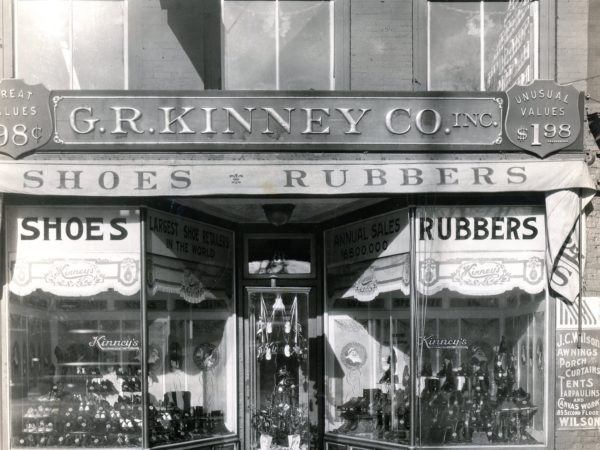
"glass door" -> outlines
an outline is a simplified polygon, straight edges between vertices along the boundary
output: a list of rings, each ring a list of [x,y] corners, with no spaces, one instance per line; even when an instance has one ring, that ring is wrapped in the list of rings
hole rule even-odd
[[[309,404],[308,327],[308,301],[310,288],[276,287],[247,287],[250,324],[250,380],[251,448],[264,448],[270,443],[273,447],[277,445],[288,448],[299,448],[304,445],[308,446],[310,441]]]

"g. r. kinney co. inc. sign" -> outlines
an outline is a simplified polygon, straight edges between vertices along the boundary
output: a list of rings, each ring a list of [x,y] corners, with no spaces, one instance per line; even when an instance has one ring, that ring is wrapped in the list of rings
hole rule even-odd
[[[221,94],[207,91],[193,92],[63,91],[45,92],[17,80],[3,80],[0,84],[0,152],[16,158],[34,149],[74,151],[89,150],[151,150],[296,151],[401,151],[422,152],[458,150],[465,151],[513,151],[523,149],[543,156],[563,148],[580,149],[582,95],[571,86],[560,86],[551,81],[540,81],[510,92],[447,92],[397,93],[311,92],[285,95],[278,92]],[[51,115],[47,107],[51,103]]]

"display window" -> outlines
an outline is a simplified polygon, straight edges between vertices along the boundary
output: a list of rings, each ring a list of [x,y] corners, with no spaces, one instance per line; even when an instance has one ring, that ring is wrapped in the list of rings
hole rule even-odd
[[[9,281],[8,326],[10,372],[10,432],[12,448],[35,447],[142,447],[142,432],[140,282],[140,242],[139,211],[130,209],[88,207],[82,215],[81,209],[40,207],[8,207],[7,220]]]
[[[408,213],[406,209],[329,230],[325,234],[327,262],[326,365],[326,431],[336,435],[374,441],[409,444],[410,440],[410,300],[409,296],[410,274],[409,258],[410,240]]]
[[[417,369],[416,442],[424,446],[457,445],[523,445],[546,444],[546,373],[534,360],[536,342],[545,341],[547,330],[547,309],[545,251],[545,221],[542,207],[453,207],[449,208],[418,208],[416,219],[416,258],[418,263],[416,298]]]
[[[288,448],[308,448],[311,442],[311,428],[309,418],[309,406],[312,401],[310,397],[308,329],[308,316],[309,288],[273,287],[266,288],[250,287],[247,290],[250,324],[251,347],[250,351],[249,368],[251,383],[250,389],[251,437],[251,448],[271,449]]]
[[[7,206],[8,299],[5,303],[10,397],[7,408],[11,448],[99,448],[236,447],[277,450],[320,448],[370,449],[387,448],[547,446],[550,409],[548,346],[551,324],[548,310],[545,209],[541,206],[431,206],[384,210],[388,202],[356,222],[332,222],[322,228],[322,240],[308,232],[262,233],[259,226],[238,238],[243,244],[236,255],[235,234],[224,227],[149,208]],[[236,263],[239,272],[241,298],[236,301]]]
[[[422,447],[544,445],[547,441],[547,370],[537,360],[545,360],[544,346],[536,344],[546,341],[548,328],[545,255],[545,218],[543,208],[526,206],[491,207],[424,207],[411,210],[400,210],[325,231],[326,267],[325,429],[330,448],[336,448],[336,442],[346,441],[365,449],[382,444],[415,445]]]
[[[147,348],[148,430],[150,446],[154,446],[228,436],[237,433],[236,411],[237,397],[237,365],[235,309],[233,298],[233,266],[234,246],[233,233],[218,227],[149,209],[146,216],[147,324]]]

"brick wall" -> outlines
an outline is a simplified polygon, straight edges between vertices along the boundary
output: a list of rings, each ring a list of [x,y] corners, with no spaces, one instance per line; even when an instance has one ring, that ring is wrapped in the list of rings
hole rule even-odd
[[[352,90],[412,90],[412,2],[392,0],[352,0],[351,5],[351,33],[350,82]]]
[[[600,73],[600,41],[597,37],[600,33],[600,0],[557,0],[557,82],[562,83],[572,83],[579,89],[589,93],[594,99],[599,99],[600,78],[589,79]],[[592,208],[587,220],[587,261],[585,279],[585,296],[600,296],[600,224],[600,200],[597,196],[592,203]],[[581,430],[577,431],[555,431],[555,450],[597,450],[600,444],[600,430]],[[583,130],[585,137],[584,147],[595,156],[599,151],[590,134],[586,122]],[[596,159],[590,168],[592,176],[595,180],[600,180],[600,157]],[[585,103],[589,111],[600,111],[600,102],[590,99]]]
[[[589,8],[588,15],[589,19],[588,38],[588,79],[586,88],[590,98],[587,104],[589,112],[600,112],[600,0],[589,0]],[[600,248],[600,198],[596,197],[593,203],[594,209],[588,216],[588,232],[587,236],[588,250],[586,273],[586,293],[590,296],[600,296]],[[600,150],[594,141],[590,133],[586,135],[586,148],[597,158],[591,169],[594,180],[600,180]]]
[[[600,0],[589,0],[589,9],[588,18],[589,16],[588,43],[589,48],[588,59],[588,72],[590,77],[587,88],[592,98],[596,99],[597,104],[596,107],[600,109],[600,85]]]
[[[587,78],[587,65],[588,57],[587,52],[588,24],[589,20],[588,13],[588,0],[557,0],[557,81],[560,83],[570,83],[576,80],[581,80]],[[586,89],[585,81],[580,81],[573,84],[579,89]]]

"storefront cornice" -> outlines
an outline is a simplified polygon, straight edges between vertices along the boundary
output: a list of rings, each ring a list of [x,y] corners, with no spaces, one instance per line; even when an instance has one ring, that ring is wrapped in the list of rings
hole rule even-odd
[[[135,163],[146,163],[170,161],[174,162],[195,161],[229,161],[233,163],[239,161],[284,161],[291,162],[318,161],[337,161],[342,162],[365,161],[392,161],[396,162],[433,161],[504,161],[508,160],[537,162],[544,161],[585,161],[585,155],[580,151],[564,151],[548,156],[542,160],[530,154],[521,152],[481,153],[464,152],[444,153],[437,152],[419,153],[404,152],[400,153],[367,151],[361,152],[259,152],[151,152],[145,153],[133,152],[102,152],[56,152],[34,153],[23,157],[17,162],[89,161],[101,162],[119,161]],[[16,161],[5,155],[0,155],[0,163]]]

